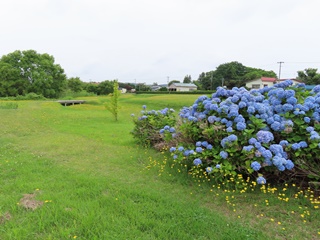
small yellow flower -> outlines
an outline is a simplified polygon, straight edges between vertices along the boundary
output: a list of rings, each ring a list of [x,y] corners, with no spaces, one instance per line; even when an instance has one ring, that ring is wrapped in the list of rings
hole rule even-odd
[[[272,218],[271,217],[270,221],[274,222],[274,219]]]

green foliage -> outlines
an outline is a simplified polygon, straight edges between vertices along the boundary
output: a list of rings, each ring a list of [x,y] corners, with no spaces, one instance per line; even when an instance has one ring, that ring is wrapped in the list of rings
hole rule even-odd
[[[191,75],[186,75],[184,78],[183,83],[191,83],[192,81]]]
[[[60,65],[54,63],[54,57],[46,53],[44,54],[40,54],[33,50],[20,51],[16,51],[8,54],[1,57],[0,62],[0,96],[13,96],[24,95],[33,92],[48,98],[57,98],[66,86],[66,77],[63,70]]]
[[[18,108],[18,104],[13,102],[7,102],[5,103],[0,103],[0,109],[16,109]]]
[[[174,126],[176,123],[176,119],[175,110],[166,108],[158,111],[147,111],[145,105],[143,105],[143,109],[140,116],[136,118],[134,114],[131,115],[133,119],[134,124],[134,128],[131,133],[136,141],[141,145],[147,147],[154,147],[158,148],[157,144],[161,144],[164,141],[159,131],[166,126]]]
[[[297,79],[300,80],[306,84],[311,85],[315,85],[320,84],[320,73],[316,72],[319,70],[315,68],[308,68],[303,71],[298,71],[298,75]]]
[[[198,81],[202,90],[216,89],[219,86],[225,86],[228,88],[244,86],[246,81],[247,81],[259,78],[263,76],[268,77],[276,77],[276,73],[272,71],[267,71],[260,69],[255,68],[247,67],[238,62],[235,61],[227,63],[221,64],[214,71],[204,72],[199,75]]]
[[[20,95],[16,97],[16,100],[45,100],[46,98],[41,94],[37,94],[33,92],[30,92],[23,96]]]
[[[114,117],[115,121],[118,121],[119,103],[119,99],[121,92],[120,94],[118,82],[116,79],[113,83],[113,92],[114,93],[110,94],[110,102],[105,105],[107,110],[112,113],[113,117]]]
[[[81,92],[84,88],[84,84],[80,79],[79,77],[74,77],[76,78],[71,78],[67,79],[67,87],[70,91],[75,92]]]

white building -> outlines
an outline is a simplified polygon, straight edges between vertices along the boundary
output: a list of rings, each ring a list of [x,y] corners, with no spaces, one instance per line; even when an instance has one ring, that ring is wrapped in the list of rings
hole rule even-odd
[[[286,80],[288,79],[282,79],[278,80],[275,78],[265,77],[261,77],[261,78],[249,81],[246,83],[246,87],[249,89],[259,89],[265,87],[271,87],[275,84]],[[299,83],[301,83],[301,81],[294,79],[289,79],[293,81],[293,85],[295,85]]]
[[[246,83],[246,87],[249,89],[259,89],[265,87],[269,87],[273,86],[276,82],[276,78],[265,77],[261,77],[261,78],[249,81]]]
[[[197,90],[197,86],[195,84],[189,83],[172,83],[169,87],[169,91],[178,91],[176,92],[183,91],[193,91]]]

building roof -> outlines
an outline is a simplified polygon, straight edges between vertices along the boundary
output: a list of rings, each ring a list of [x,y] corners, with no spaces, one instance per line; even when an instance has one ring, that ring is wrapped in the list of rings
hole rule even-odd
[[[276,80],[276,78],[265,77],[261,77],[261,81],[266,82],[275,82]]]
[[[172,83],[171,86],[173,85],[177,87],[198,87],[194,84],[190,83]]]

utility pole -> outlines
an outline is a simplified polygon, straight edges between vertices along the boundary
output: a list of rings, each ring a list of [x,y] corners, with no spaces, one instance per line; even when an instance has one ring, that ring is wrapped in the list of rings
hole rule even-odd
[[[281,72],[281,67],[284,62],[281,61],[276,63],[280,64],[279,65],[279,69],[278,82],[280,80]]]

